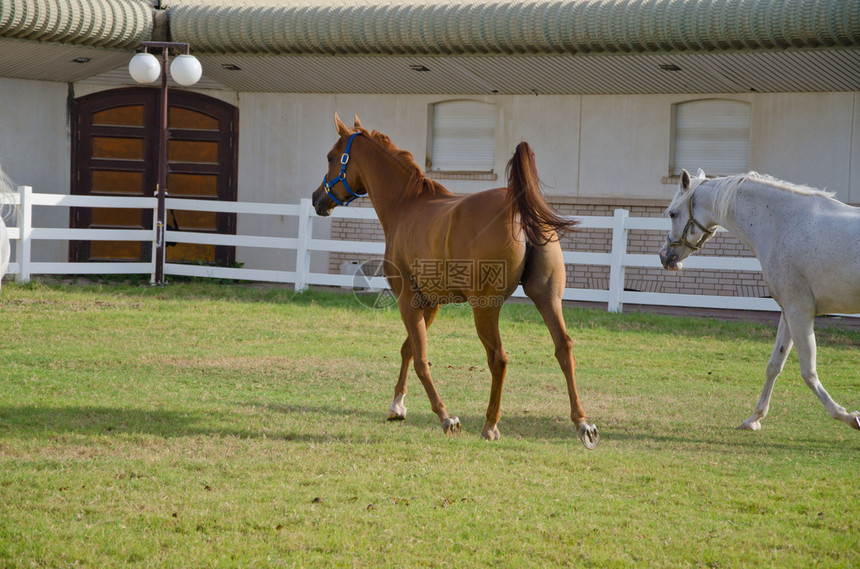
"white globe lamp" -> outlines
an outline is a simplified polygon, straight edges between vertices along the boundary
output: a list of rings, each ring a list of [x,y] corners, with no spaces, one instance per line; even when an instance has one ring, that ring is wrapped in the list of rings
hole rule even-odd
[[[157,80],[160,75],[160,64],[157,57],[149,53],[137,53],[130,61],[129,66],[129,73],[136,82],[141,83],[151,83]]]
[[[197,58],[188,54],[182,54],[175,57],[171,63],[170,68],[170,75],[179,85],[186,86],[190,86],[196,84],[202,76],[202,66]]]

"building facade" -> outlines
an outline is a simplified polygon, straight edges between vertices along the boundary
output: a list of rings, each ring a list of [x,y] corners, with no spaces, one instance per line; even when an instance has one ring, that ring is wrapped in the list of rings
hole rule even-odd
[[[613,208],[628,208],[632,215],[658,216],[675,192],[681,167],[718,175],[753,170],[832,191],[843,201],[860,205],[860,3],[844,0],[785,0],[781,2],[582,0],[577,2],[463,2],[362,0],[336,3],[306,0],[288,5],[268,0],[48,0],[0,0],[0,165],[14,181],[40,192],[152,195],[147,171],[151,105],[133,98],[147,89],[133,84],[126,65],[142,40],[188,41],[203,65],[204,79],[191,90],[171,86],[178,100],[171,104],[171,196],[294,204],[319,186],[327,153],[336,138],[331,117],[359,115],[365,126],[385,133],[452,192],[469,193],[504,184],[504,166],[520,140],[532,144],[546,194],[563,214],[610,215]],[[758,277],[747,275],[670,275],[643,270],[628,272],[629,289],[670,292],[694,286],[720,294],[768,295]],[[285,236],[295,235],[295,222],[239,215],[232,219],[194,219],[175,211],[172,222],[184,229]],[[239,248],[231,251],[174,251],[177,260],[240,264],[253,268],[291,269],[295,254]],[[36,213],[39,226],[145,227],[146,218],[119,218],[110,211],[85,214],[53,210]],[[143,257],[147,251],[95,251],[62,242],[39,242],[35,260]],[[315,219],[315,232],[335,238],[382,238],[377,226]],[[569,267],[569,285],[597,288],[607,276],[597,267]],[[600,231],[578,233],[567,240],[571,249],[602,250],[609,241]],[[703,253],[748,255],[732,237],[723,235]],[[631,252],[657,252],[662,235],[631,235]],[[316,257],[313,264],[336,271],[346,256]]]

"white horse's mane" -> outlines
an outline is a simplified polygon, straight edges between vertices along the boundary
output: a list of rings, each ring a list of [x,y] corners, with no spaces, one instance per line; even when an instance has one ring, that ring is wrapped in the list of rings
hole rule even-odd
[[[710,183],[716,192],[715,213],[719,219],[725,219],[731,206],[735,201],[740,186],[745,182],[755,182],[799,195],[818,196],[832,198],[834,193],[825,191],[809,186],[795,184],[764,174],[752,171],[747,173],[711,179],[700,176],[691,179],[691,186],[688,192],[678,192],[667,209],[667,212],[684,204],[692,197],[696,189],[704,183]]]

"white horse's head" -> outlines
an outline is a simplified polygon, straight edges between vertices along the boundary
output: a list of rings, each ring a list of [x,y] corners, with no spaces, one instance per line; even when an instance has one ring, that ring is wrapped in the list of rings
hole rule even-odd
[[[661,263],[665,269],[678,270],[682,269],[682,261],[692,253],[702,248],[707,241],[714,235],[715,227],[711,224],[703,221],[702,213],[694,202],[695,189],[706,180],[705,172],[699,169],[694,179],[687,171],[683,169],[680,179],[679,189],[666,211],[666,215],[672,220],[672,227],[667,237],[667,241],[659,253]]]

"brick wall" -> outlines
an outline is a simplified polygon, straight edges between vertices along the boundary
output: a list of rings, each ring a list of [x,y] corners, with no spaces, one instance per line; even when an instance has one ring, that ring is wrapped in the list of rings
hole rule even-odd
[[[644,292],[760,297],[768,297],[769,293],[760,273],[741,271],[726,271],[686,269],[682,271],[666,271],[661,269],[629,268],[625,272],[625,289]],[[654,200],[632,200],[597,198],[552,198],[551,202],[561,214],[575,216],[612,216],[615,209],[627,209],[632,217],[662,217],[667,202]],[[610,253],[612,236],[610,229],[581,229],[563,238],[562,245],[565,250],[572,251]],[[381,226],[375,221],[335,219],[332,223],[332,239],[344,240],[385,241]],[[594,265],[567,265],[567,286],[571,288],[608,290],[609,267]],[[696,256],[753,257],[752,253],[734,237],[721,231]],[[627,252],[632,253],[657,255],[665,240],[665,232],[638,230],[629,230]],[[345,261],[367,262],[381,257],[370,255],[331,253],[330,258],[330,272],[339,274],[341,264]]]
[[[341,219],[334,219],[332,222],[331,239],[336,240],[379,242],[384,242],[384,235],[381,226],[378,221]],[[381,261],[382,255],[370,255],[354,253],[331,253],[329,257],[329,273],[334,274],[341,274],[341,264],[346,261],[357,261],[361,263],[367,263],[370,268],[375,271],[377,264],[370,261]],[[370,271],[365,270],[365,274],[374,274]]]

